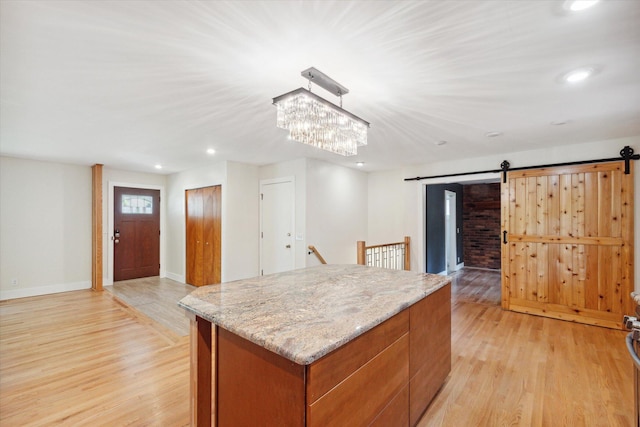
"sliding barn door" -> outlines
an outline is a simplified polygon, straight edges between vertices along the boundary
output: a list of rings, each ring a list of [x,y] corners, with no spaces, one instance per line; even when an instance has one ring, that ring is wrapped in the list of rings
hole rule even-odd
[[[606,163],[508,172],[507,182],[502,184],[502,220],[503,226],[502,277],[502,304],[505,309],[607,327],[622,328],[622,316],[632,312],[630,293],[633,289],[633,174],[624,174],[624,162]]]

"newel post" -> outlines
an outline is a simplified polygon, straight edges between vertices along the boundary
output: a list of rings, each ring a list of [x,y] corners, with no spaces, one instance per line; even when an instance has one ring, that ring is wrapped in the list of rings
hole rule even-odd
[[[365,258],[366,246],[365,241],[357,241],[357,264],[360,265],[366,265]]]
[[[409,271],[410,271],[410,236],[405,236],[404,239],[405,250],[404,253],[404,270]]]

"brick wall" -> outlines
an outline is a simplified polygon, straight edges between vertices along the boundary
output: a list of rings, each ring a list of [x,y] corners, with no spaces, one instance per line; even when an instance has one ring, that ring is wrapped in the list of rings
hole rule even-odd
[[[463,186],[463,220],[464,262],[465,266],[495,269],[500,269],[501,250],[500,231],[500,183],[476,184]]]

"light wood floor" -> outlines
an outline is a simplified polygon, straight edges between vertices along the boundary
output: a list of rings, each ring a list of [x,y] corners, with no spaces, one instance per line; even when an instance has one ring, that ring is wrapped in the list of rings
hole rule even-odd
[[[500,273],[475,269],[466,269],[454,277],[452,284],[452,369],[451,375],[420,421],[420,426],[631,426],[633,413],[633,390],[632,363],[624,343],[625,332],[505,311],[500,308]]]
[[[110,292],[77,291],[68,293],[0,302],[0,426],[52,425],[147,425],[174,426],[189,425],[189,340],[115,299]],[[427,426],[630,426],[632,414],[632,365],[624,345],[624,332],[502,311],[499,306],[500,293],[498,272],[467,269],[453,279],[452,373],[418,425]]]

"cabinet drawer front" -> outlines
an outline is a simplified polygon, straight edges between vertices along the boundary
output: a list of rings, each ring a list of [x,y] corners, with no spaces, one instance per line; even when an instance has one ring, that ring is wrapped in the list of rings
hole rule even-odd
[[[404,334],[408,332],[409,326],[409,310],[404,310],[347,344],[337,349],[315,362],[307,368],[307,400],[309,404],[314,402],[394,342]]]
[[[307,426],[356,425],[366,425],[372,422],[387,406],[408,382],[409,366],[409,337],[407,333],[315,402],[307,408]]]

